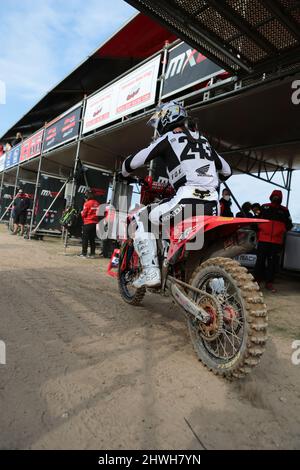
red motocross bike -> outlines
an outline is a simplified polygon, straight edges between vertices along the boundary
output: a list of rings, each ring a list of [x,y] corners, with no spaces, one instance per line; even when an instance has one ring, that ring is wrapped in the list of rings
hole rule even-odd
[[[198,357],[204,365],[216,374],[230,378],[242,378],[258,364],[265,349],[268,322],[266,306],[259,288],[252,275],[233,258],[243,253],[248,253],[256,242],[255,226],[265,221],[255,219],[229,218],[214,216],[196,216],[184,221],[184,231],[179,224],[171,230],[169,240],[158,240],[158,253],[161,270],[162,283],[160,289],[147,289],[165,296],[170,296],[181,308],[186,317],[191,338]],[[146,288],[135,289],[131,284],[140,273],[141,269],[138,257],[134,249],[133,240],[129,238],[123,242],[120,252],[118,281],[120,293],[124,301],[135,307],[141,303],[146,293]],[[141,203],[146,205],[152,202],[158,195],[163,198],[170,193],[170,189],[159,183],[153,182],[151,177],[147,177],[142,184],[142,192]],[[192,242],[200,232],[204,233],[204,242],[201,250],[187,250],[187,244]]]

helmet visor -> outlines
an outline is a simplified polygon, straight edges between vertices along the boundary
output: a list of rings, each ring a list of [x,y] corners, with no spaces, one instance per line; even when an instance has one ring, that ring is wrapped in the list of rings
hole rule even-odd
[[[161,104],[161,105],[157,107],[155,112],[151,117],[147,123],[147,125],[152,127],[155,129],[157,129],[159,122],[163,115],[163,110],[164,104]]]

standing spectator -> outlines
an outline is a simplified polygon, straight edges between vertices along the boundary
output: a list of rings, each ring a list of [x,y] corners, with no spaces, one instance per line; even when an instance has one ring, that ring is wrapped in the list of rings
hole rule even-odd
[[[251,210],[252,210],[252,206],[250,202],[245,202],[242,206],[242,210],[236,214],[236,217],[247,218],[253,218],[253,214]]]
[[[16,146],[23,141],[23,138],[21,133],[19,131],[16,135],[16,137],[13,141],[12,143],[12,147],[15,147]]]
[[[259,218],[261,215],[261,205],[259,203],[255,203],[253,204],[252,205],[252,211],[254,215],[254,217]]]
[[[90,258],[95,256],[96,245],[95,241],[96,237],[96,226],[99,222],[99,218],[97,214],[100,204],[95,198],[93,192],[88,192],[86,196],[86,201],[84,205],[83,210],[81,214],[83,222],[82,250],[80,257],[87,258],[88,245],[90,242]]]
[[[0,158],[4,153],[4,148],[2,144],[0,144]]]
[[[257,260],[255,268],[255,277],[258,282],[265,280],[267,289],[274,293],[277,291],[273,286],[274,279],[279,266],[279,255],[283,247],[285,233],[290,230],[293,226],[290,214],[287,207],[281,205],[282,199],[282,192],[279,190],[274,190],[271,195],[270,198],[271,203],[263,204],[261,207],[261,218],[269,220],[267,222],[259,225],[258,234]]]
[[[24,236],[24,230],[27,218],[27,213],[30,206],[30,201],[26,194],[20,189],[17,195],[13,204],[13,225],[14,223],[13,235],[17,235],[19,228],[21,228],[20,232],[20,236]]]
[[[222,197],[219,202],[220,204],[220,215],[224,217],[233,217],[233,214],[231,210],[232,201],[231,200],[231,194],[229,190],[225,188],[222,192]]]
[[[5,152],[9,152],[10,151],[12,147],[10,143],[6,143],[5,146]]]

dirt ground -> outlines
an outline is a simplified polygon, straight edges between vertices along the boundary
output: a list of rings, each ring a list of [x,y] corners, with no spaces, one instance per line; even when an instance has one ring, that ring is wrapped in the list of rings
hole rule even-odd
[[[8,235],[5,228],[0,226],[0,340],[5,341],[7,349],[7,365],[0,365],[0,449],[255,449],[300,449],[300,366],[291,364],[292,341],[300,338],[300,296],[298,279],[280,280],[278,284],[280,295],[265,294],[269,312],[270,327],[267,351],[259,366],[250,377],[242,381],[231,383],[216,377],[201,365],[193,351],[183,316],[171,302],[154,295],[147,295],[141,307],[133,308],[123,303],[119,297],[115,280],[105,275],[107,260],[85,260],[74,256],[80,250],[74,247],[69,249],[66,257],[60,241],[29,241]]]

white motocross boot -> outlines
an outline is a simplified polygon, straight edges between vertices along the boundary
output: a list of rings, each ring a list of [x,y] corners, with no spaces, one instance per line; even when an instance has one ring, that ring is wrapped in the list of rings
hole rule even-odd
[[[148,287],[159,287],[161,283],[161,275],[158,261],[156,239],[152,233],[143,233],[143,238],[136,237],[134,241],[134,247],[139,257],[143,270],[138,279],[137,278],[133,283],[134,288]]]

